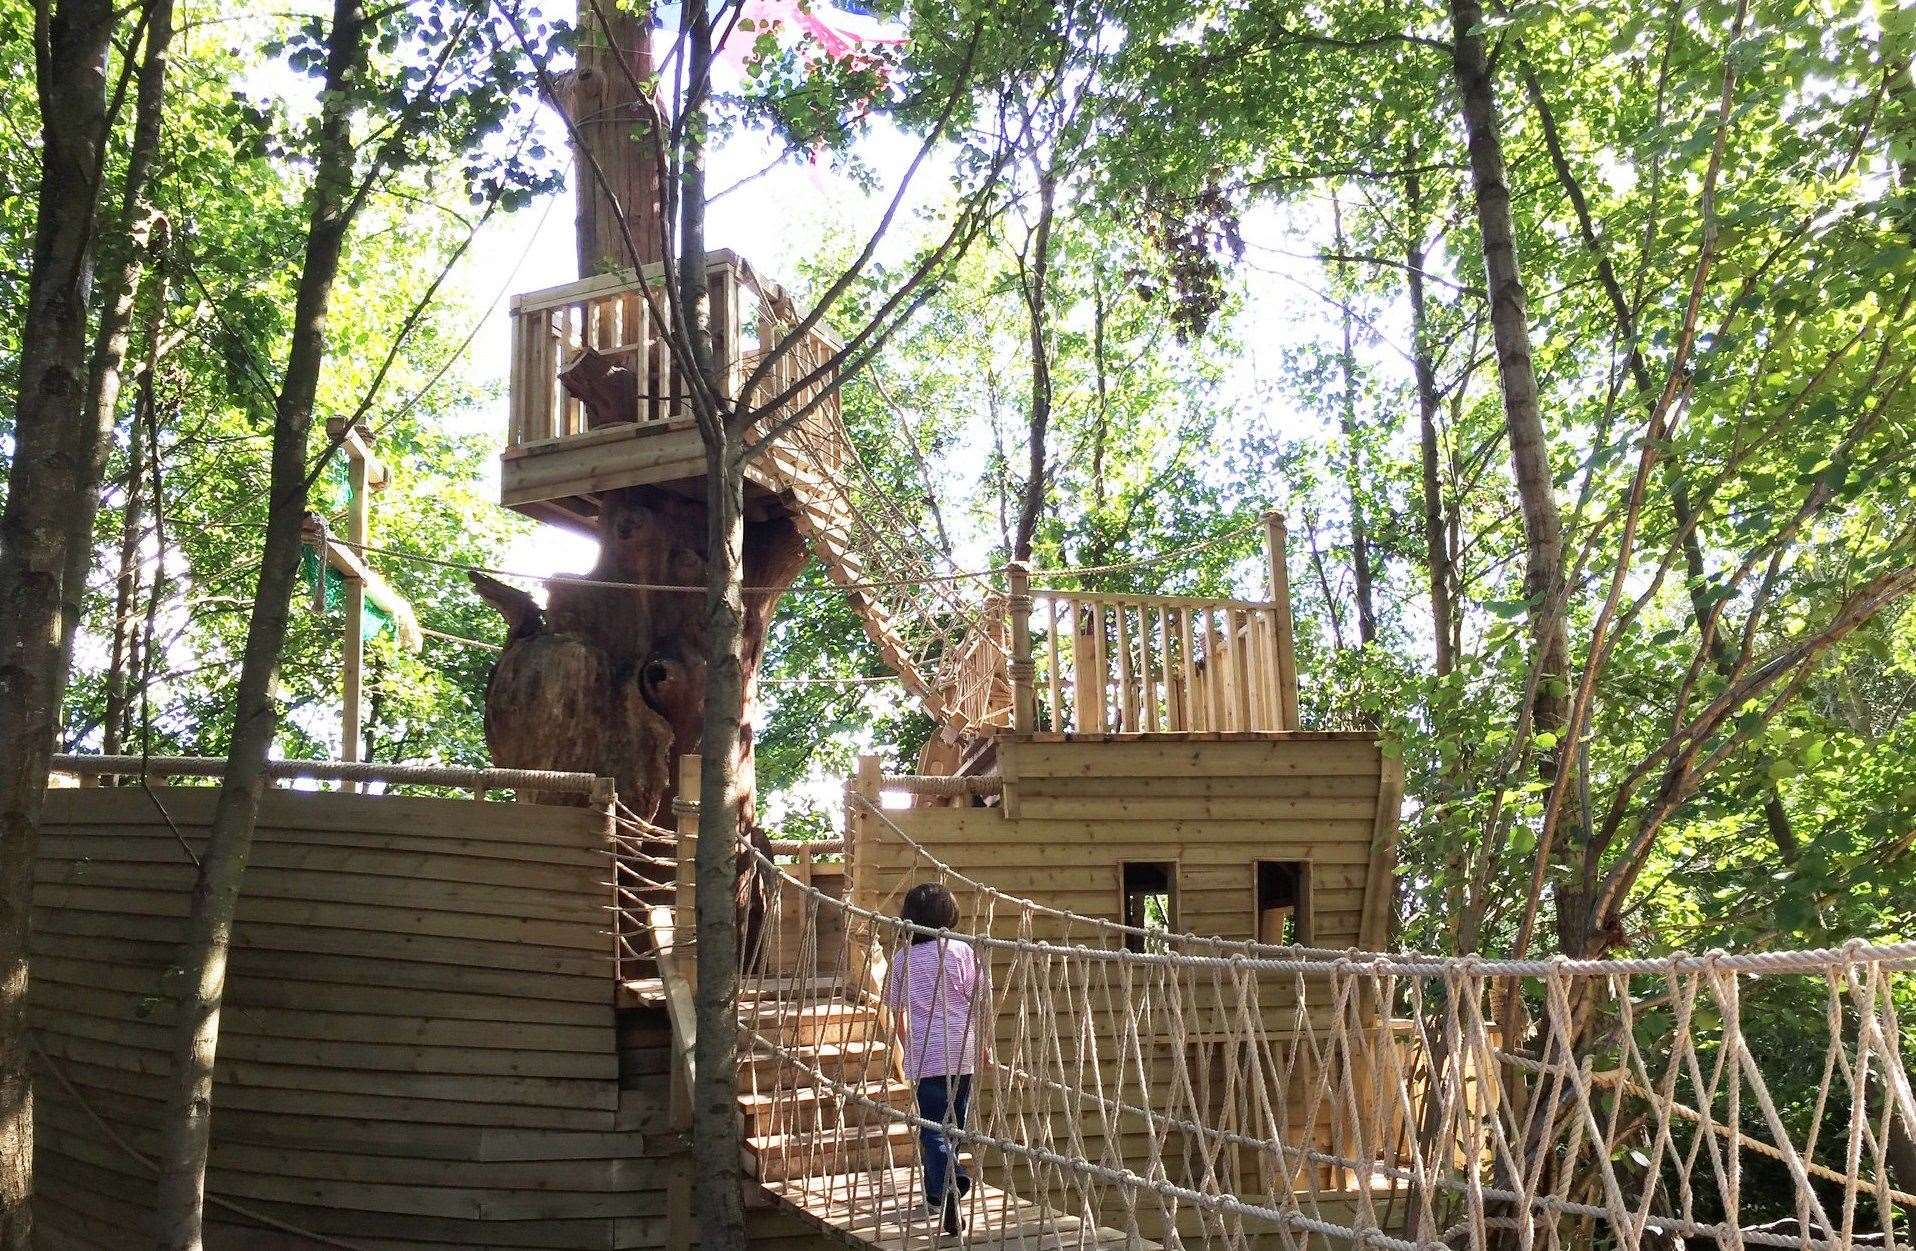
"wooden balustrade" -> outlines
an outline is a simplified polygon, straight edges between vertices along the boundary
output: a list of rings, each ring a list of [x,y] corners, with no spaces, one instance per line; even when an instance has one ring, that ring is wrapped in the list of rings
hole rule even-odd
[[[587,434],[592,428],[591,415],[560,379],[588,347],[604,358],[608,367],[623,366],[634,374],[631,409],[619,424],[643,426],[692,418],[684,364],[665,333],[671,313],[661,267],[647,267],[642,279],[630,271],[597,276],[513,297],[508,452]],[[795,317],[781,290],[760,280],[733,252],[715,251],[706,258],[712,346],[726,395],[732,397]],[[780,356],[751,397],[762,404],[801,383],[838,348],[829,335],[817,330],[808,332]],[[780,410],[789,413],[814,398],[824,379],[815,379],[787,400]]]
[[[1273,513],[1266,521],[1275,600],[1267,602],[1191,597],[1033,589],[1024,566],[1011,566],[1006,604],[1014,728],[1021,732],[1084,733],[1169,733],[1277,731],[1298,729],[1294,662],[1282,518]]]
[[[1285,729],[1277,652],[1278,612],[1272,604],[1233,600],[1036,590],[1030,594],[1030,729],[1073,733],[1240,732]]]

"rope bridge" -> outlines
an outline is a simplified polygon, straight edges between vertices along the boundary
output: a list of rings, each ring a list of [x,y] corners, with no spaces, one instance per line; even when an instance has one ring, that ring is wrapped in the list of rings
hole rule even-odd
[[[1070,914],[998,891],[914,847],[915,871],[886,884],[874,908],[839,899],[758,849],[743,852],[763,891],[764,917],[741,989],[740,1105],[749,1173],[779,1201],[860,1246],[1301,1248],[1332,1243],[1381,1248],[1673,1247],[1696,1239],[1725,1248],[1907,1246],[1916,1109],[1904,1057],[1916,945],[1590,961],[1389,956],[1203,937]],[[968,1125],[919,1118],[898,1042],[912,1032],[883,978],[915,938],[970,942],[990,971],[969,1006],[984,1033]],[[977,1181],[963,1200],[966,1230],[947,1236],[923,1203],[917,1131],[943,1128]],[[962,902],[958,926],[926,931],[892,916],[903,890],[920,881],[944,881]],[[622,838],[636,876],[659,874],[674,854],[628,822]],[[667,945],[692,922],[654,903],[653,930]],[[1038,917],[1068,920],[1063,940],[1032,938]],[[873,805],[885,837],[910,840]]]

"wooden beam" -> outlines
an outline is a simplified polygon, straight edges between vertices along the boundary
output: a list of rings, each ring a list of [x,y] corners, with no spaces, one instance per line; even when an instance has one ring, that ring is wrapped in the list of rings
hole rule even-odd
[[[1274,610],[1275,645],[1277,665],[1276,681],[1279,713],[1277,729],[1296,731],[1299,727],[1298,692],[1294,645],[1294,630],[1287,564],[1287,539],[1285,521],[1282,513],[1274,511],[1265,514],[1266,548]]]
[[[1369,852],[1360,923],[1359,946],[1368,951],[1383,951],[1389,943],[1396,844],[1404,783],[1404,768],[1401,756],[1386,754],[1381,757],[1376,809]]]
[[[346,424],[342,418],[328,418],[326,427],[329,439],[340,440],[340,445],[351,461],[361,462],[366,466],[370,485],[375,490],[385,490],[391,483],[392,477],[390,469],[373,451],[370,444],[370,432],[363,422],[341,436]]]

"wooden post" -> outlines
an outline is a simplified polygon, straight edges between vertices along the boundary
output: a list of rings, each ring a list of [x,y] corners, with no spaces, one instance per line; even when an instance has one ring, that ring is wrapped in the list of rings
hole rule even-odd
[[[696,938],[696,853],[698,837],[701,772],[700,757],[694,754],[682,757],[680,763],[679,788],[671,806],[677,819],[678,843],[675,883],[675,943],[681,950]],[[692,961],[681,961],[682,967],[693,968]]]
[[[345,574],[341,760],[355,763],[362,759],[362,691],[364,648],[363,622],[367,588],[362,578]],[[328,437],[340,441],[348,461],[349,485],[345,540],[355,555],[364,558],[363,545],[368,541],[369,497],[372,489],[383,489],[390,478],[387,470],[372,453],[364,425],[347,432],[341,419],[328,420]],[[360,782],[344,782],[340,789],[356,792],[363,788]],[[322,567],[327,553],[321,552]]]
[[[846,853],[851,869],[850,897],[858,905],[869,909],[875,906],[876,896],[871,877],[874,851],[873,838],[876,820],[864,805],[876,807],[880,804],[881,759],[875,755],[860,755],[857,760],[855,776],[847,782],[846,827]]]
[[[1028,734],[1036,730],[1035,674],[1029,621],[1033,606],[1030,588],[1030,566],[1026,562],[1014,561],[1007,568],[1009,588],[1007,602],[1011,654],[1008,668],[1013,690],[1013,728],[1016,733]]]
[[[1274,510],[1265,514],[1266,548],[1273,604],[1277,665],[1275,680],[1277,685],[1278,729],[1297,730],[1299,725],[1297,677],[1295,663],[1292,607],[1288,581],[1286,528],[1283,513]]]
[[[1404,767],[1401,755],[1386,754],[1381,757],[1376,807],[1366,869],[1363,900],[1361,905],[1359,946],[1366,951],[1384,951],[1390,942],[1396,844],[1404,785]]]
[[[626,955],[627,943],[636,943],[647,926],[641,908],[627,906],[619,866],[619,846],[614,783],[609,777],[595,778],[587,804],[599,817],[609,862],[612,896],[614,975],[617,983],[626,980],[628,962]]]
[[[678,834],[672,950],[657,955],[661,979],[668,992],[668,1009],[673,1023],[675,1053],[670,1073],[669,1114],[675,1149],[669,1157],[665,1244],[668,1251],[691,1251],[697,1244],[691,1202],[695,1179],[691,1150],[693,1127],[691,1087],[696,1018],[690,986],[696,963],[695,871],[701,770],[699,755],[691,754],[680,759],[680,786],[672,805]]]

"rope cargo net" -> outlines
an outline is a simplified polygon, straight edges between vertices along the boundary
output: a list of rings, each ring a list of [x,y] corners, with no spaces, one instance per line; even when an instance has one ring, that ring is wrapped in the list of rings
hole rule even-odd
[[[888,1246],[1304,1247],[1314,1241],[1383,1248],[1907,1247],[1916,1199],[1916,1107],[1903,1054],[1916,986],[1916,944],[1592,961],[1397,956],[1271,945],[1134,927],[1022,900],[945,866],[866,798],[853,796],[881,837],[911,848],[912,871],[864,888],[873,907],[858,907],[749,848],[765,914],[740,984],[740,1104],[755,1177],[779,1199],[858,1240]],[[967,1005],[982,1026],[968,1124],[920,1119],[898,1060],[914,1026],[884,977],[915,939],[971,943],[988,971]],[[942,1128],[973,1178],[955,1236],[925,1206],[917,1138]],[[921,881],[943,881],[960,901],[959,923],[925,931],[894,916],[905,889]],[[632,881],[667,872],[669,835],[626,823],[620,839]],[[679,951],[689,954],[690,917],[678,917]],[[1753,1023],[1774,1051],[1752,1052]]]

